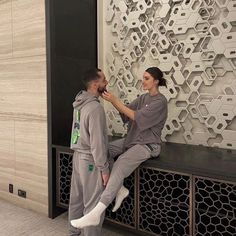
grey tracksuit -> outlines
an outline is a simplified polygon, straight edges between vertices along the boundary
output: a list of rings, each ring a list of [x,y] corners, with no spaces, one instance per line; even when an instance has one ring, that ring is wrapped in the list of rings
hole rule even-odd
[[[124,178],[129,176],[141,163],[153,156],[158,156],[160,152],[161,134],[161,130],[163,129],[167,116],[167,99],[160,93],[154,96],[147,94],[142,95],[127,106],[134,110],[135,110],[134,121],[130,120],[125,116],[121,115],[124,122],[128,122],[128,130],[127,137],[110,143],[109,148],[109,153],[111,157],[119,156],[117,160],[114,163],[107,186],[103,193],[102,193],[100,201],[107,206],[112,202],[123,183]]]
[[[74,151],[73,160],[73,169],[71,183],[71,187],[69,209],[69,225],[71,220],[79,218],[94,208],[100,199],[101,194],[104,189],[102,181],[101,173],[109,173],[109,165],[107,159],[107,151],[108,147],[105,113],[97,97],[85,91],[81,91],[77,96],[73,104],[74,110],[73,117],[71,141],[71,147]],[[92,236],[99,236],[101,233],[101,226],[105,217],[102,216],[100,224],[101,225],[94,227],[95,226],[87,227],[80,231],[70,225],[70,235],[77,236],[77,235]]]

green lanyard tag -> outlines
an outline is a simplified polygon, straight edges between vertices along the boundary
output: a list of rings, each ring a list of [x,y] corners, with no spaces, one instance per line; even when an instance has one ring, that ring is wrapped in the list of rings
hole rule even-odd
[[[80,137],[80,122],[79,124],[80,118],[80,112],[81,111],[77,110],[75,112],[75,118],[74,129],[72,133],[71,140],[72,144],[77,144],[78,141]]]
[[[72,140],[71,140],[73,144],[76,144],[80,136],[80,134],[79,130],[74,130],[72,134]]]

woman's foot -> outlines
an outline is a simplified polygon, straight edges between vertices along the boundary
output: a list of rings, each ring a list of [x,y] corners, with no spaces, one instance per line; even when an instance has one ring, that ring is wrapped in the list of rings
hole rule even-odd
[[[122,186],[118,192],[115,200],[115,204],[112,210],[112,212],[113,212],[117,211],[123,201],[129,194],[129,190],[122,185]]]

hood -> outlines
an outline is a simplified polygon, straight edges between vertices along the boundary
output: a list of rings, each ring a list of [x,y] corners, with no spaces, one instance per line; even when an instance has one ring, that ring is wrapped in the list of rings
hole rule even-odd
[[[93,101],[95,101],[99,102],[99,98],[94,95],[86,91],[80,91],[76,96],[75,101],[73,103],[73,108],[75,108],[79,110],[87,104]]]

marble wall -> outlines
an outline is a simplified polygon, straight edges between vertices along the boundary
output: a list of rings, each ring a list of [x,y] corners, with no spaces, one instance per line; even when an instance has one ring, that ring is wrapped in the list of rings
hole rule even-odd
[[[45,0],[0,0],[0,198],[8,200],[20,206],[31,209],[46,214],[48,213],[48,185],[47,162],[47,112],[46,89],[46,56],[45,33]],[[27,191],[27,198],[25,199],[18,196],[18,188]],[[10,194],[7,189],[10,183],[14,185],[14,193]]]

